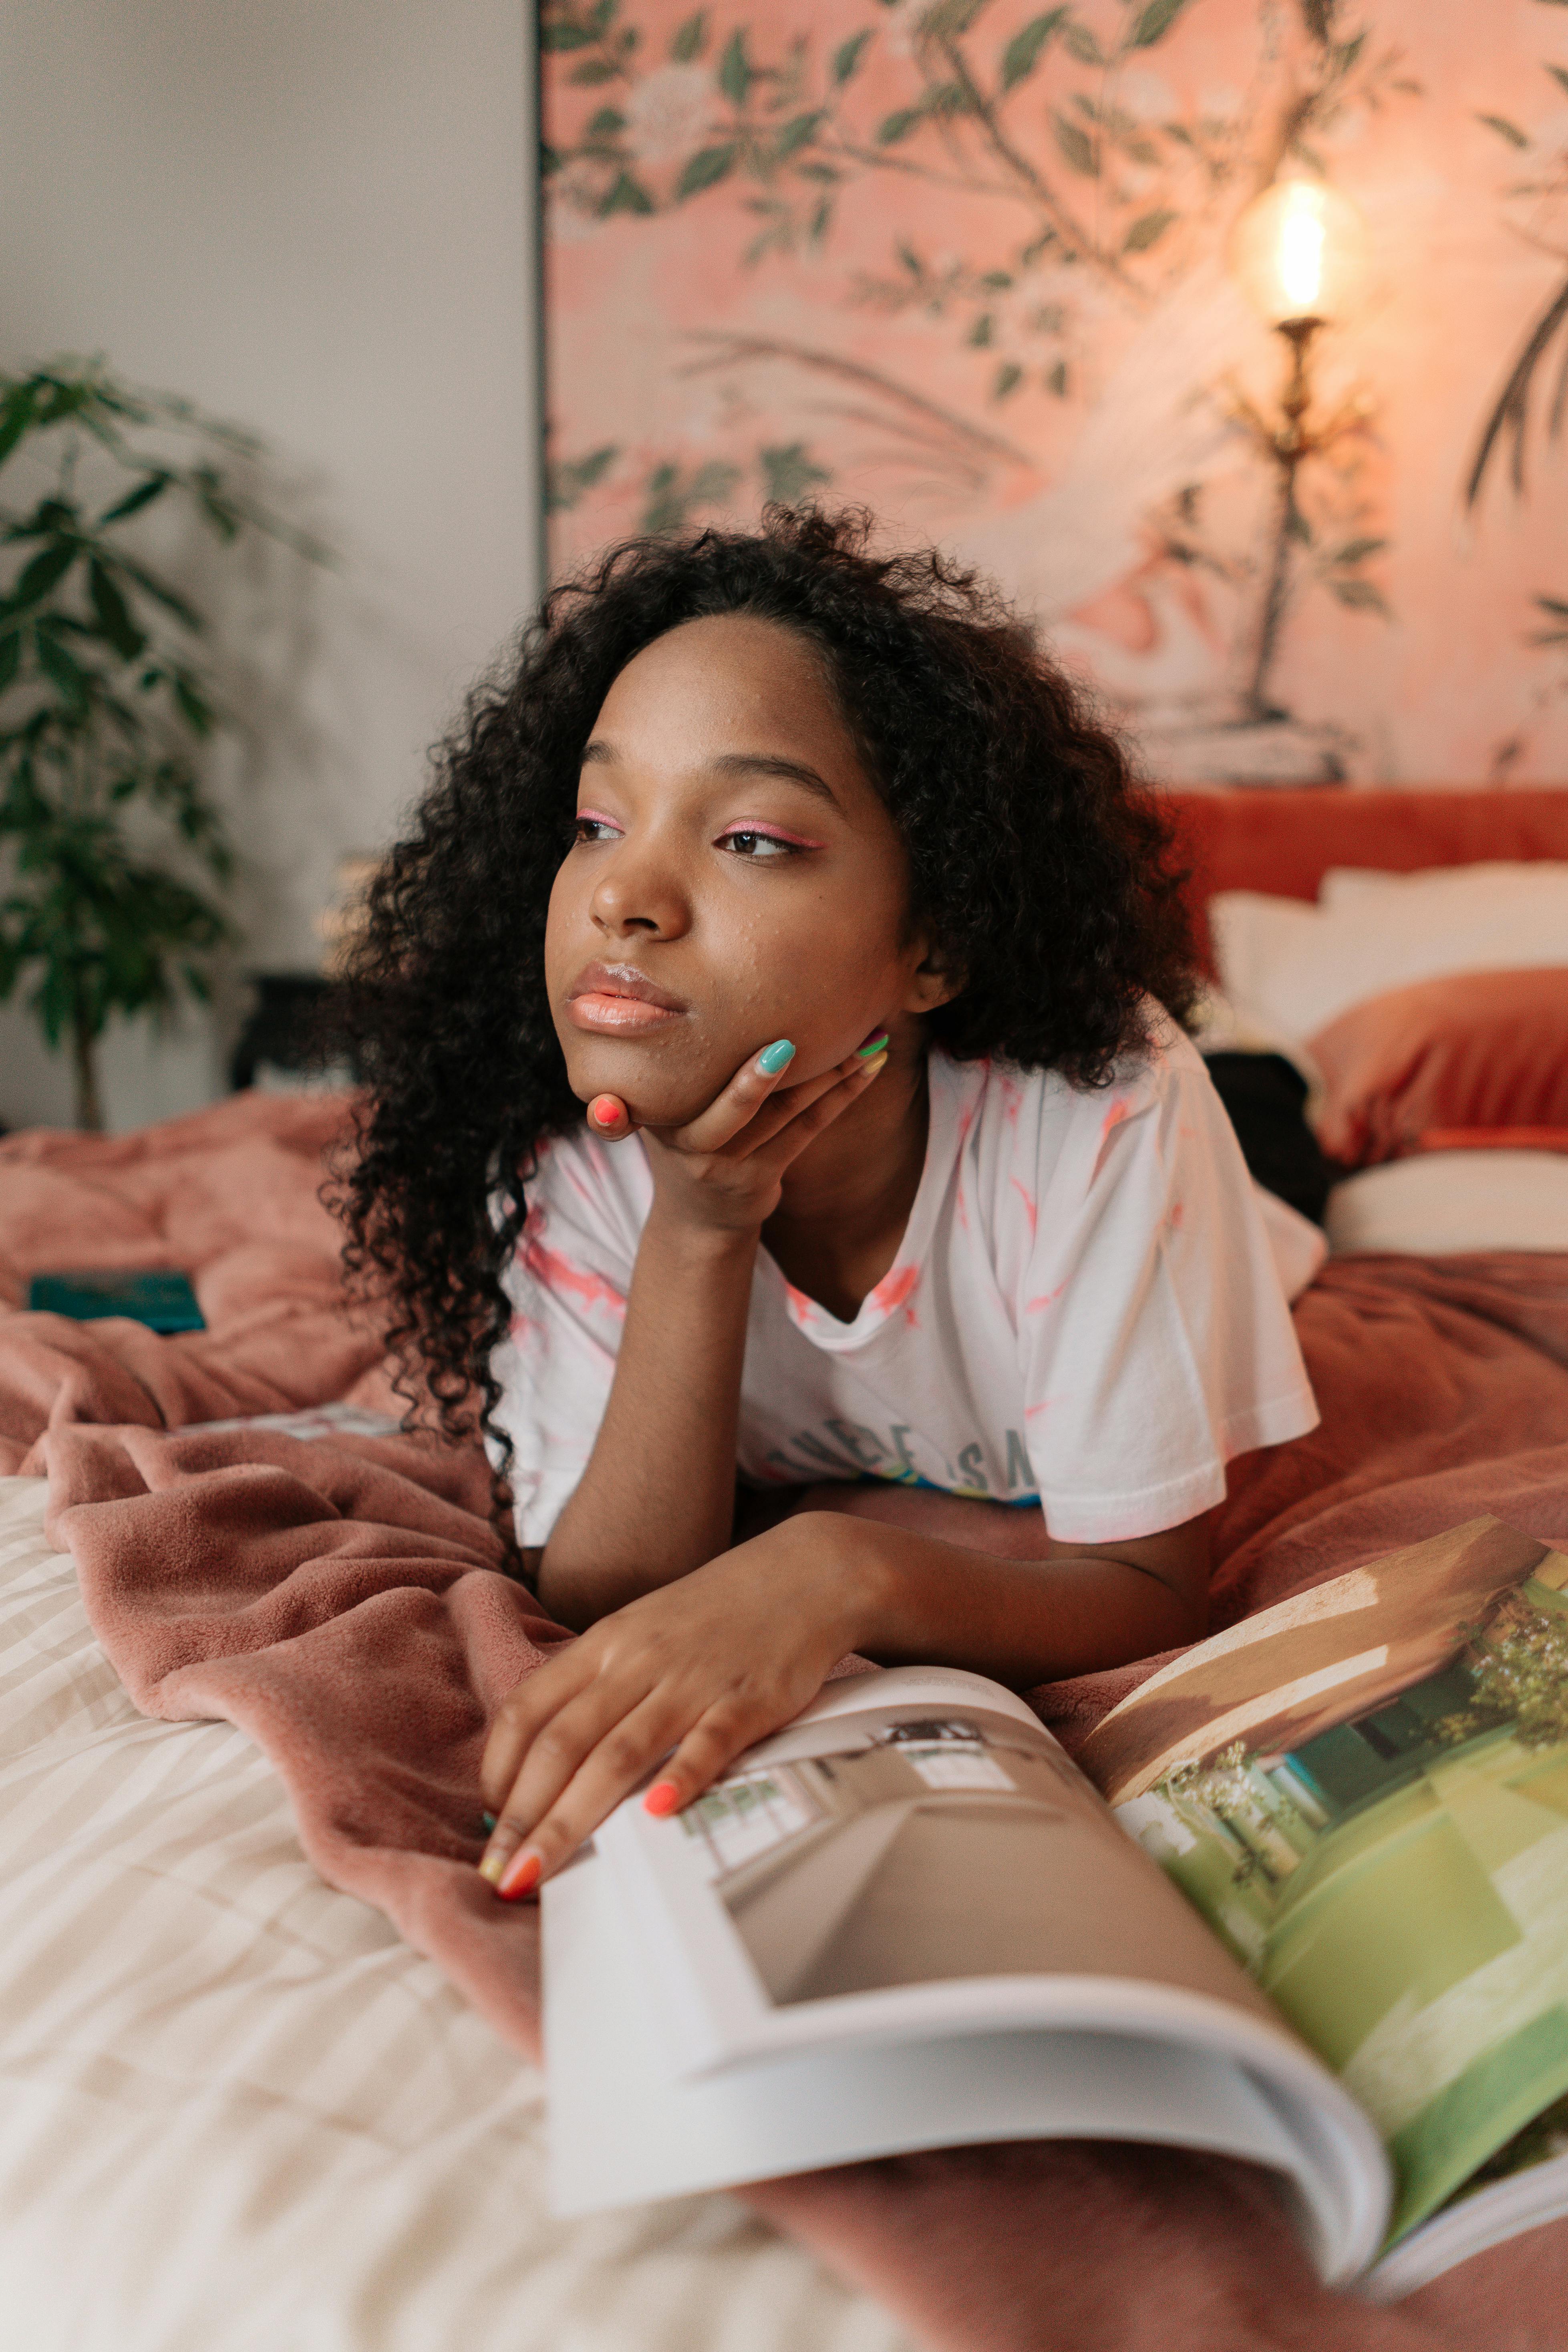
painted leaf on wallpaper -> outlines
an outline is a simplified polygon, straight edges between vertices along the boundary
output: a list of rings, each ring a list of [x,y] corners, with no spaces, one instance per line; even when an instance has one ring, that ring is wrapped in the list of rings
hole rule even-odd
[[[626,531],[753,518],[767,499],[840,495],[871,503],[895,538],[938,537],[1001,578],[1168,774],[1286,782],[1551,776],[1568,756],[1568,675],[1552,667],[1557,501],[1568,496],[1568,0],[1499,0],[1478,43],[1474,10],[1442,0],[542,0],[545,53],[553,551],[561,564]],[[1236,218],[1281,173],[1324,176],[1363,207],[1373,258],[1362,306],[1315,339],[1307,456],[1283,504],[1278,447],[1288,354],[1243,302],[1226,267]]]

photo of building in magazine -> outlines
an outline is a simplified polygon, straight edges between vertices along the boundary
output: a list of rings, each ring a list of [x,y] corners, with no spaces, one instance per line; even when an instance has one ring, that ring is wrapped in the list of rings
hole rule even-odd
[[[1080,1757],[1120,1815],[1377,2124],[1401,2183],[1394,2229],[1416,2222],[1461,2186],[1558,2152],[1544,2115],[1568,2095],[1568,1558],[1485,1520],[1336,1580],[1206,1645],[1146,1685],[1101,1725]]]
[[[977,1712],[879,1725],[864,1749],[796,1759],[730,1778],[679,1818],[712,1870],[712,1883],[773,2002],[785,2005],[901,1985],[1071,1967],[1071,1922],[1105,1860],[1099,1840],[1081,1827],[1082,1785],[1033,1732],[1003,1717]],[[1054,1831],[1047,1874],[1041,1868],[1041,1832]],[[942,1886],[945,1899],[933,1905],[931,1886]]]

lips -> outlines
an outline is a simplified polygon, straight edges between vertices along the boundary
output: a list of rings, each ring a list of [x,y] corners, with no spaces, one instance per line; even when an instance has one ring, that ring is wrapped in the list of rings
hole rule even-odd
[[[626,1036],[645,1035],[671,1024],[688,1011],[685,1002],[660,989],[633,966],[594,963],[583,970],[565,1000],[567,1015],[574,1026],[593,1034]]]

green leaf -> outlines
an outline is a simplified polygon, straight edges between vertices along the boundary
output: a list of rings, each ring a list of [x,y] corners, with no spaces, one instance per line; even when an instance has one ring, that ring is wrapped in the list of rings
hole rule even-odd
[[[46,548],[31,560],[22,572],[7,602],[7,608],[14,614],[37,604],[49,595],[76,562],[80,549],[75,541],[67,541]]]
[[[553,23],[542,25],[540,31],[541,48],[546,52],[562,52],[592,46],[597,36],[585,28],[571,24]]]
[[[1555,65],[1548,65],[1546,69],[1563,89],[1568,90],[1568,70]]]
[[[1568,601],[1561,600],[1546,595],[1538,594],[1533,600],[1540,608],[1568,619]],[[1568,5],[1568,0],[1564,0],[1564,5]]]
[[[1135,22],[1129,42],[1131,47],[1149,47],[1160,41],[1187,5],[1187,0],[1149,0]]]
[[[889,144],[900,142],[922,121],[925,110],[922,105],[897,110],[885,117],[876,129],[875,137],[879,144]]]
[[[194,733],[204,740],[211,733],[216,723],[215,714],[193,681],[184,674],[176,676],[174,685],[174,699],[182,715]]]
[[[678,202],[718,184],[727,176],[733,166],[739,151],[736,142],[700,150],[689,159],[681,172],[675,191]]]
[[[1043,50],[1054,31],[1070,14],[1068,6],[1056,7],[1034,18],[1016,34],[1004,49],[1000,65],[1000,89],[1005,95],[1033,73]]]
[[[679,25],[672,37],[669,54],[675,63],[688,63],[700,56],[707,38],[707,11],[700,8]]]
[[[1179,216],[1175,211],[1168,208],[1159,208],[1139,217],[1130,226],[1123,242],[1123,251],[1142,252],[1152,247]]]
[[[1528,134],[1506,118],[1488,113],[1478,113],[1476,119],[1484,125],[1491,129],[1514,147],[1521,150],[1527,148],[1531,143]]]
[[[824,119],[824,110],[817,110],[793,118],[784,125],[778,135],[774,152],[775,161],[785,159],[809,142]]]
[[[1335,552],[1331,560],[1336,565],[1354,565],[1382,551],[1388,543],[1383,537],[1362,537],[1348,542]]]
[[[1052,119],[1054,131],[1058,147],[1071,167],[1086,176],[1098,178],[1100,168],[1097,146],[1079,126],[1059,113],[1055,113]]]
[[[1068,370],[1065,361],[1058,361],[1046,376],[1046,387],[1058,398],[1066,398],[1068,391]]]
[[[95,559],[89,565],[89,595],[103,637],[128,662],[138,658],[147,643],[144,634],[137,628],[122,594],[100,562]]]
[[[545,512],[565,511],[574,508],[588,490],[595,487],[620,454],[619,445],[605,445],[577,460],[553,461],[546,466]]]
[[[754,75],[746,57],[744,28],[736,28],[722,53],[717,77],[721,91],[736,105],[744,105]]]
[[[984,348],[989,346],[993,340],[994,320],[989,312],[981,314],[975,320],[966,339],[972,347]]]
[[[652,197],[630,172],[622,169],[608,192],[597,206],[597,217],[607,218],[622,211],[641,215],[652,215],[656,208]]]
[[[1331,577],[1328,584],[1340,604],[1351,608],[1374,610],[1386,615],[1388,608],[1384,598],[1372,583],[1359,578]]]
[[[1066,29],[1062,37],[1070,53],[1079,62],[1096,67],[1105,67],[1109,62],[1091,32],[1082,25],[1071,22]]]
[[[867,30],[852,36],[835,51],[832,61],[832,77],[836,86],[841,87],[847,83],[857,70],[866,48],[872,37],[872,31]]]
[[[587,126],[587,135],[596,139],[607,139],[626,130],[626,117],[613,107],[606,106],[597,110]]]
[[[99,527],[103,528],[142,510],[163,494],[169,486],[171,477],[167,472],[160,471],[140,484],[99,518]]]
[[[799,441],[785,446],[759,448],[758,464],[763,479],[765,499],[772,503],[795,504],[814,484],[828,482],[832,478],[829,471],[811,461],[805,444]]]
[[[67,717],[79,719],[85,717],[90,706],[90,677],[57,640],[40,631],[36,637],[37,652],[40,668],[55,687],[65,707]]]
[[[20,663],[22,637],[20,630],[14,630],[0,638],[0,694],[4,693],[16,677]]]
[[[576,67],[568,77],[569,83],[576,86],[588,87],[600,86],[616,78],[618,68],[607,60],[590,58]]]
[[[994,400],[1004,400],[1016,389],[1022,379],[1024,370],[1016,364],[1009,362],[1002,364],[998,369],[993,383],[991,397]]]
[[[37,404],[37,390],[32,381],[22,381],[13,384],[0,406],[0,465],[4,462],[33,422]]]
[[[116,560],[120,570],[147,594],[160,604],[194,634],[203,634],[205,625],[203,616],[173,589],[143,567],[117,552]]]

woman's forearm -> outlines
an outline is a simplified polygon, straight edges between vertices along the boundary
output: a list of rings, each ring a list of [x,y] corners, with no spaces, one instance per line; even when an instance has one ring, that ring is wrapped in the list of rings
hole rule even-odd
[[[739,1400],[756,1235],[666,1231],[655,1210],[644,1232],[627,1300],[626,1315],[610,1398],[588,1467],[551,1535],[540,1569],[539,1597],[556,1617],[579,1628],[724,1551],[731,1541]]]
[[[1199,1640],[1206,1629],[1206,1605],[1192,1577],[1168,1575],[1125,1559],[1090,1555],[1039,1559],[1005,1559],[869,1519],[826,1512],[798,1514],[760,1541],[789,1545],[804,1564],[809,1554],[831,1557],[852,1588],[857,1649],[884,1664],[947,1664],[986,1674],[1017,1689],[1121,1664]]]

